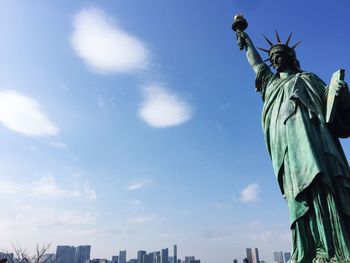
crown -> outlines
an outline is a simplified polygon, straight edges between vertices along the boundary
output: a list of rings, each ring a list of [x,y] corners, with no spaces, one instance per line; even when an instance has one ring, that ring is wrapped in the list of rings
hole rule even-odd
[[[294,58],[296,58],[295,48],[299,45],[301,41],[298,42],[294,45],[290,47],[289,44],[290,40],[292,36],[292,33],[290,33],[290,34],[286,42],[286,43],[283,44],[277,31],[276,32],[277,43],[275,44],[274,44],[265,36],[263,36],[270,46],[270,50],[258,47],[261,50],[267,53],[268,53],[269,57],[268,59],[264,60],[264,62],[271,60],[273,54],[277,52],[284,52],[293,57]]]

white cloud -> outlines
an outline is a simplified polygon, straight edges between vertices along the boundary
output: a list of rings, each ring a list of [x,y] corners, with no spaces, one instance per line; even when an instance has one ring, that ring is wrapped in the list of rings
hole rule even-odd
[[[56,126],[46,115],[42,110],[39,105],[34,99],[25,96],[17,92],[8,90],[6,91],[0,91],[0,121],[8,128],[12,130],[27,136],[34,136],[57,135],[59,130]]]
[[[258,184],[254,183],[252,184],[250,184],[243,189],[240,193],[240,198],[238,199],[242,202],[247,203],[255,202],[259,200],[259,194],[260,192]]]
[[[143,43],[135,37],[121,29],[114,19],[105,14],[103,11],[96,8],[86,8],[77,13],[74,18],[73,25],[73,33],[71,39],[72,44],[75,51],[94,71],[102,73],[128,73],[140,69],[146,68],[149,58],[149,52]]]
[[[184,100],[175,94],[158,85],[151,85],[144,88],[144,99],[139,110],[139,114],[140,118],[150,125],[157,128],[167,127],[179,125],[189,120],[193,115],[193,111],[191,106]]]
[[[58,184],[55,178],[51,175],[47,175],[28,183],[20,183],[10,179],[0,178],[0,195],[16,195],[20,194],[21,196],[41,198],[55,198],[53,199],[72,198],[85,197],[91,200],[96,200],[97,196],[95,190],[90,187],[87,183],[82,187],[80,182],[77,181],[69,182],[66,186]]]
[[[132,191],[140,189],[151,185],[152,183],[153,185],[153,180],[143,180],[141,181],[133,181],[128,184],[127,189],[127,190]]]

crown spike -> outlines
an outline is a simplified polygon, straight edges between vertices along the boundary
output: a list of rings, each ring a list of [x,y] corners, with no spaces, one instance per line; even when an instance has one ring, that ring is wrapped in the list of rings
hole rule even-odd
[[[271,67],[274,66],[272,65],[274,64],[271,64],[267,66]]]
[[[290,48],[294,49],[302,42],[300,41],[298,42],[292,47]]]
[[[276,36],[278,43],[281,43],[280,37],[276,29]]]
[[[264,34],[263,36],[267,42],[268,42],[270,46],[273,46],[273,44]]]
[[[291,32],[285,44],[287,46],[288,46],[293,33]]]
[[[270,60],[270,58],[268,58],[263,61],[264,63]]]
[[[269,50],[259,47],[257,48],[267,53],[269,53]]]

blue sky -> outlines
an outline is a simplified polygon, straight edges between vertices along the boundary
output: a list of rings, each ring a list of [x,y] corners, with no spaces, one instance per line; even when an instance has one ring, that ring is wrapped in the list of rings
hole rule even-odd
[[[14,244],[31,247],[36,243],[51,243],[53,248],[59,244],[92,244],[92,257],[108,258],[122,249],[128,250],[128,258],[135,257],[137,249],[152,251],[177,244],[179,257],[194,255],[208,263],[231,262],[233,258],[243,258],[246,247],[259,247],[262,259],[270,263],[273,250],[291,250],[287,209],[280,194],[264,144],[260,121],[262,102],[254,87],[254,75],[247,62],[244,53],[237,48],[234,34],[230,27],[235,13],[244,13],[249,23],[248,32],[257,46],[266,47],[262,34],[274,39],[274,31],[278,30],[283,40],[293,31],[292,43],[302,40],[297,52],[303,69],[317,74],[328,83],[332,73],[341,67],[349,71],[349,1],[296,1],[287,4],[277,0],[259,1],[202,1],[196,0],[160,1],[119,1],[4,1],[0,2],[0,201],[2,205],[0,216],[0,245],[7,251]],[[349,157],[349,142],[342,140],[345,151]]]

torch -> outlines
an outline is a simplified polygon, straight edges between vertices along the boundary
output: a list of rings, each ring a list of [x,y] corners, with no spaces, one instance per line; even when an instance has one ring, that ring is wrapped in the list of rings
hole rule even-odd
[[[236,33],[242,32],[248,27],[248,23],[246,19],[244,18],[242,14],[238,14],[234,16],[234,20],[232,26],[233,31],[238,32]],[[237,43],[238,41],[238,46],[242,51],[244,48],[244,44],[245,46],[244,40],[241,38],[243,37],[238,36]]]

